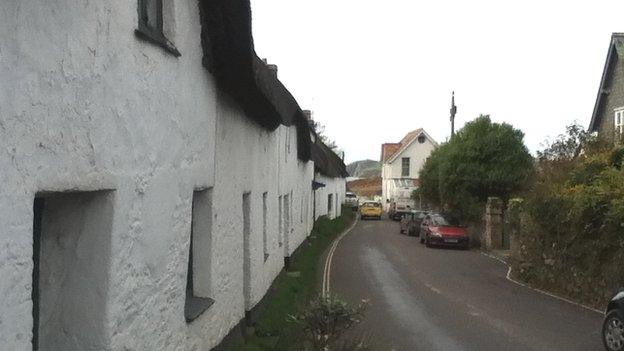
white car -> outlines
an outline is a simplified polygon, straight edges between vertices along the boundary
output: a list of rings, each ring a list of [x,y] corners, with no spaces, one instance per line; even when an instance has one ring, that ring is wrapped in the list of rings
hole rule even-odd
[[[359,201],[358,197],[355,193],[351,192],[346,192],[345,197],[345,205],[354,209],[357,209],[359,206]]]

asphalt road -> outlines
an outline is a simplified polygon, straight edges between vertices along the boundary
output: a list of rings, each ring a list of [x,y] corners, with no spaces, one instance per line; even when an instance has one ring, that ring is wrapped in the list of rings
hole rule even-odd
[[[507,266],[478,252],[439,248],[427,248],[419,243],[418,238],[399,234],[399,223],[388,220],[377,221],[360,221],[353,230],[342,239],[334,254],[331,275],[331,292],[338,294],[353,302],[363,299],[370,300],[364,320],[350,332],[351,336],[362,338],[375,350],[599,350],[603,350],[600,340],[602,315],[539,293],[506,280]]]

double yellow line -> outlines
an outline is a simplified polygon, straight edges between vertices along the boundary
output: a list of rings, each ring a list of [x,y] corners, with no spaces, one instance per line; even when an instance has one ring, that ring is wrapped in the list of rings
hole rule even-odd
[[[336,238],[333,243],[327,255],[324,266],[323,278],[322,283],[322,296],[327,297],[329,293],[330,289],[331,271],[333,256],[338,245],[344,236],[350,232],[354,228],[358,221],[357,216],[353,224]]]

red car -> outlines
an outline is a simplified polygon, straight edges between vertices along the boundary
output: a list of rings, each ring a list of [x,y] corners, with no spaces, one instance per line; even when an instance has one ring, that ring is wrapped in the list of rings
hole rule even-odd
[[[420,229],[420,241],[428,247],[436,245],[445,246],[457,246],[468,250],[470,243],[469,236],[465,227],[456,225],[440,214],[429,214],[423,220]]]

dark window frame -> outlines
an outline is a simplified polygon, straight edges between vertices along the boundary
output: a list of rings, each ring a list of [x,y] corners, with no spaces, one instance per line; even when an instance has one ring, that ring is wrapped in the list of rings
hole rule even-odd
[[[136,36],[161,47],[176,57],[180,57],[181,54],[170,40],[168,40],[164,34],[163,27],[163,0],[138,0],[138,27],[135,31]],[[148,1],[155,1],[157,10],[156,28],[149,25],[148,14]]]
[[[410,175],[410,164],[411,162],[409,157],[403,157],[402,160],[402,177],[409,177]],[[406,163],[407,160],[407,165]]]

